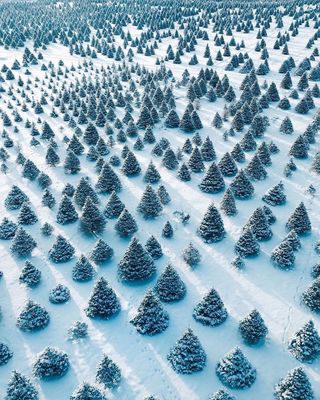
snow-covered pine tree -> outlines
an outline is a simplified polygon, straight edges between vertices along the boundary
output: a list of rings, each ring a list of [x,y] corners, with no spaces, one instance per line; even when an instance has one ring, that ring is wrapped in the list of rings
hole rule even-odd
[[[249,227],[245,227],[235,246],[235,252],[242,257],[247,257],[254,256],[258,255],[260,251],[260,247],[257,241],[250,228]]]
[[[114,228],[119,235],[123,237],[127,237],[132,235],[138,230],[138,226],[135,220],[131,214],[127,209],[123,209],[117,221],[114,226]]]
[[[118,387],[120,383],[121,379],[121,372],[118,366],[106,355],[104,355],[102,360],[99,364],[97,370],[96,377],[96,381],[101,384],[106,388],[111,389]]]
[[[275,387],[274,395],[277,400],[285,400],[289,399],[292,400],[302,400],[300,399],[309,400],[313,400],[315,399],[313,391],[309,380],[305,372],[301,367],[297,367],[288,372],[288,373],[284,379],[283,377]]]
[[[240,199],[247,199],[251,198],[254,193],[254,188],[250,181],[243,170],[239,170],[239,171],[233,180],[230,185],[230,189],[231,189],[235,198]]]
[[[145,245],[146,250],[147,250],[151,257],[155,260],[161,258],[163,254],[161,246],[157,239],[152,235],[153,236],[150,236]]]
[[[205,214],[201,223],[198,229],[198,233],[201,238],[207,243],[216,242],[222,240],[225,236],[226,232],[225,231],[223,222],[218,210],[212,202]]]
[[[106,280],[102,276],[95,284],[91,295],[88,302],[88,305],[85,310],[87,316],[91,318],[98,318],[106,320],[119,313],[120,311],[120,304],[116,294],[112,288]]]
[[[139,242],[137,238],[132,238],[128,248],[124,254],[121,260],[118,265],[118,274],[121,280],[128,281],[140,281],[148,279],[152,277],[156,270],[153,260],[147,251],[143,247]]]
[[[286,224],[287,229],[291,230],[294,229],[297,234],[303,234],[307,233],[311,231],[311,223],[305,206],[303,202],[301,202],[294,211],[292,215],[289,218]]]
[[[264,340],[268,332],[268,329],[265,324],[263,319],[258,311],[254,309],[247,315],[239,321],[239,331],[243,339],[247,344],[254,345]]]
[[[138,205],[137,209],[144,217],[145,218],[153,218],[159,215],[163,208],[157,194],[150,185],[147,185],[140,201]]]
[[[205,368],[207,356],[198,338],[190,328],[184,334],[169,351],[167,358],[173,369],[176,373],[181,374],[190,374],[201,371]]]
[[[223,323],[227,319],[228,313],[219,295],[216,290],[212,288],[203,298],[201,302],[196,305],[193,311],[193,316],[195,320],[207,326],[217,326]]]
[[[6,393],[5,400],[39,400],[39,396],[38,392],[36,388],[33,384],[30,379],[29,379],[24,375],[15,370],[13,370],[9,382],[6,389]]]
[[[184,298],[186,291],[186,286],[175,269],[169,264],[165,269],[158,279],[155,285],[154,290],[157,295],[161,301],[170,303],[178,301]]]
[[[137,313],[134,318],[130,321],[136,328],[139,333],[149,335],[154,335],[162,332],[168,327],[169,323],[169,314],[163,308],[160,301],[155,295],[150,288],[145,295],[141,303],[138,308]]]
[[[52,246],[48,253],[49,257],[50,260],[55,263],[63,263],[68,261],[73,257],[75,250],[73,246],[63,237],[63,236],[59,235],[56,238],[56,240]]]
[[[40,353],[39,353],[35,362],[33,365],[33,374],[40,379],[59,378],[65,375],[68,371],[70,366],[68,354],[56,348],[52,347],[47,347]]]
[[[316,329],[315,329],[313,321],[310,320],[300,329],[293,335],[289,342],[288,348],[291,354],[297,359],[302,362],[312,362],[319,356],[320,352],[320,337]]]
[[[233,389],[240,389],[249,388],[255,382],[257,373],[255,368],[251,364],[238,346],[225,355],[217,364],[216,368],[216,372],[218,377],[224,385]]]
[[[86,257],[83,255],[81,255],[72,270],[72,278],[74,281],[81,282],[91,281],[94,275],[95,271],[93,267]]]
[[[43,329],[49,324],[50,318],[49,314],[45,308],[39,304],[31,300],[28,300],[21,311],[17,319],[16,326],[21,330],[25,332],[31,332]]]

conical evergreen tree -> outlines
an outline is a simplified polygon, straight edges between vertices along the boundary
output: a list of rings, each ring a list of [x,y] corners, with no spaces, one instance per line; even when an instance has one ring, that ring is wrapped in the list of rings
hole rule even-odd
[[[303,234],[307,233],[311,231],[311,224],[307,211],[303,202],[301,202],[290,217],[286,225],[287,229],[291,229],[290,230],[294,229],[297,234]]]
[[[29,287],[33,287],[37,286],[40,282],[41,278],[41,271],[34,266],[30,261],[26,261],[24,266],[19,277],[19,282],[24,283]]]
[[[30,255],[35,247],[37,246],[37,244],[30,234],[29,234],[21,227],[19,227],[16,231],[10,249],[13,254],[19,257],[26,257]]]
[[[174,302],[183,299],[186,293],[186,286],[175,269],[169,264],[163,272],[158,279],[154,288],[154,291],[161,301],[166,302]]]
[[[294,250],[293,249],[289,242],[288,242],[284,240],[272,251],[271,255],[271,259],[273,263],[281,269],[285,270],[293,267],[295,260]]]
[[[75,222],[78,218],[78,216],[77,212],[74,207],[71,199],[66,195],[64,195],[59,205],[59,207],[56,219],[57,223],[64,225]]]
[[[91,201],[96,205],[99,201],[98,197],[94,190],[91,186],[87,178],[82,177],[80,180],[75,192],[74,196],[74,200],[77,205],[82,208],[84,205],[87,199],[87,197],[90,197]]]
[[[250,363],[242,352],[240,348],[237,347],[228,353],[217,363],[216,370],[217,375],[223,384],[233,389],[242,389],[250,387],[255,382],[257,373],[254,367]]]
[[[68,261],[73,257],[75,250],[73,246],[63,237],[61,235],[57,235],[55,243],[52,246],[48,253],[49,257],[50,260],[55,263],[63,263]]]
[[[228,188],[225,193],[221,201],[221,203],[220,207],[227,216],[232,216],[236,215],[237,211],[235,200],[232,190],[229,188]]]
[[[284,187],[281,181],[280,183],[270,188],[262,198],[262,200],[266,202],[268,204],[273,206],[282,205],[286,203],[286,196],[284,192]]]
[[[98,367],[96,375],[96,380],[99,384],[100,383],[106,387],[106,388],[111,389],[115,388],[120,385],[121,377],[121,372],[119,368],[108,356],[104,356]]]
[[[215,163],[213,161],[206,173],[202,181],[199,185],[199,187],[203,192],[208,193],[218,193],[222,191],[225,187],[225,185],[224,180],[220,171],[220,170]]]
[[[198,249],[190,242],[188,246],[184,250],[182,254],[182,256],[184,260],[190,267],[194,267],[201,262],[201,255]]]
[[[31,300],[28,300],[18,316],[16,324],[19,329],[25,332],[37,331],[45,328],[49,323],[50,319],[49,314],[44,307],[36,303]]]
[[[160,244],[154,236],[152,235],[147,241],[145,247],[148,252],[153,259],[155,260],[161,258],[163,254],[162,249]]]
[[[140,281],[148,279],[155,273],[156,269],[153,261],[151,257],[147,251],[145,251],[141,244],[140,244],[136,238],[133,238],[130,243],[128,248],[125,253],[122,259],[118,265],[118,273],[121,280],[128,281]]]
[[[138,309],[136,316],[130,321],[136,328],[138,332],[142,334],[153,335],[163,332],[167,328],[169,324],[169,315],[163,308],[160,302],[151,290],[148,290],[141,303]]]
[[[135,220],[126,208],[121,213],[114,227],[118,234],[123,237],[131,236],[133,234],[138,230],[138,226]]]
[[[222,240],[225,236],[226,233],[224,227],[223,222],[219,213],[216,207],[212,203],[205,214],[201,223],[198,229],[198,233],[203,240],[208,243],[216,242]]]
[[[217,326],[223,323],[226,319],[228,315],[227,311],[219,295],[215,289],[211,289],[204,297],[202,301],[194,308],[193,312],[193,316],[196,320],[204,325],[211,326]]]
[[[107,400],[107,399],[100,389],[90,384],[86,383],[82,383],[82,384],[78,386],[72,394],[70,398],[70,400]]]
[[[38,392],[36,388],[30,380],[24,375],[15,370],[11,374],[10,380],[7,387],[6,392],[5,400],[38,400],[39,398]]]
[[[203,370],[206,364],[206,354],[202,347],[200,342],[198,338],[190,328],[186,332],[169,351],[167,358],[173,369],[173,370],[179,374],[190,374],[201,371]]]
[[[20,208],[24,202],[25,202],[29,200],[27,196],[18,186],[14,185],[13,185],[10,191],[5,200],[5,205],[8,210],[15,210]]]
[[[312,388],[309,380],[306,374],[302,368],[298,367],[293,369],[289,372],[285,378],[281,379],[275,388],[274,395],[277,400],[288,400],[286,399],[294,400],[298,400],[302,399],[307,400],[314,400],[314,396]]]
[[[121,183],[117,175],[113,170],[109,164],[109,163],[105,162],[103,166],[99,175],[98,180],[95,186],[96,190],[101,193],[112,193],[113,191],[118,192],[121,190]]]
[[[247,199],[251,198],[254,192],[254,188],[250,181],[243,170],[240,170],[237,174],[233,180],[230,185],[230,189],[231,189],[235,198],[242,199]]]
[[[145,218],[153,218],[159,215],[163,208],[157,194],[155,192],[150,185],[147,185],[145,190],[139,203],[137,209]]]
[[[320,311],[320,278],[316,278],[310,285],[303,293],[302,296],[302,302],[307,306],[313,311],[318,312]]]
[[[74,281],[80,282],[84,282],[92,280],[93,277],[95,272],[93,267],[86,257],[82,254],[76,263],[72,271],[72,277]]]
[[[129,177],[137,175],[141,172],[141,168],[134,154],[130,151],[129,150],[125,159],[121,170],[125,175]]]
[[[153,163],[152,164],[152,160],[149,164],[143,179],[146,183],[150,183],[151,184],[159,182],[159,181],[161,178],[161,177],[157,169]]]
[[[84,232],[93,233],[100,233],[104,230],[106,223],[106,219],[92,200],[91,197],[88,196],[85,202],[82,210],[82,214],[80,218],[80,224],[81,228]]]
[[[88,302],[88,305],[85,310],[87,316],[91,318],[100,318],[106,320],[119,313],[121,307],[117,296],[112,288],[106,280],[102,276],[95,284],[91,295]]]
[[[238,240],[235,246],[235,252],[241,256],[242,257],[248,257],[258,255],[260,251],[260,247],[253,234],[250,228],[246,227],[241,235]]]
[[[271,238],[273,234],[270,228],[268,220],[266,216],[262,207],[258,207],[253,213],[250,217],[247,225],[250,227],[254,235],[257,240],[267,240]]]
[[[239,321],[239,331],[242,337],[247,344],[254,345],[261,341],[267,336],[268,330],[260,314],[257,310],[252,310],[249,314]]]
[[[319,356],[320,352],[320,337],[316,329],[315,329],[313,321],[309,321],[299,330],[298,330],[290,340],[288,348],[291,354],[297,359],[302,362],[311,362],[315,360]]]
[[[238,170],[237,166],[231,155],[227,151],[221,159],[218,164],[219,169],[221,172],[223,176],[227,176],[227,177],[236,175],[236,174]]]
[[[32,209],[30,203],[26,202],[25,202],[20,209],[20,211],[18,217],[18,223],[21,225],[31,225],[35,224],[38,220],[38,219],[35,213]]]
[[[125,206],[118,196],[115,191],[112,191],[108,201],[104,210],[104,215],[108,218],[115,218],[119,217],[119,216],[125,207]]]
[[[255,154],[249,163],[245,170],[247,175],[253,180],[262,180],[266,178],[267,174],[267,173],[263,165],[260,160],[259,155]]]
[[[102,264],[107,261],[111,259],[114,253],[113,249],[105,242],[101,239],[99,239],[96,243],[89,255],[90,260],[91,260],[97,264]]]

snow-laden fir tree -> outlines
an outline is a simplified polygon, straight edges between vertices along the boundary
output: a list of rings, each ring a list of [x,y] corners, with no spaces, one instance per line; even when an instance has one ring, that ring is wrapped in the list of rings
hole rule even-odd
[[[319,312],[320,310],[320,278],[316,278],[310,285],[303,293],[302,296],[302,302],[312,311]]]
[[[164,185],[159,185],[159,187],[157,189],[157,194],[160,201],[162,205],[166,205],[170,203],[171,199],[171,198],[167,190]]]
[[[260,251],[260,247],[254,235],[249,227],[245,227],[245,228],[242,233],[235,245],[235,252],[242,257],[247,257],[254,256],[258,255]]]
[[[35,213],[32,209],[30,203],[26,202],[24,202],[21,207],[19,213],[17,220],[19,225],[31,225],[35,224],[38,220],[38,219]]]
[[[64,225],[75,222],[78,218],[78,214],[73,204],[71,198],[66,195],[64,195],[61,200],[57,214],[56,219],[57,223]]]
[[[0,239],[3,240],[11,240],[14,236],[18,227],[14,222],[10,220],[6,217],[5,216],[0,224]]]
[[[230,189],[231,189],[235,198],[240,199],[247,199],[251,198],[254,193],[254,188],[250,181],[243,170],[240,170],[237,174],[233,180],[230,185]]]
[[[99,239],[96,243],[89,255],[90,260],[94,262],[99,265],[111,259],[114,253],[113,249],[102,239]]]
[[[212,142],[208,135],[201,146],[201,150],[200,148],[202,159],[204,161],[212,161],[216,159],[216,155],[214,147]]]
[[[13,353],[8,346],[4,343],[0,342],[0,367],[7,364],[13,356]]]
[[[152,161],[151,161],[148,166],[143,179],[146,183],[153,184],[159,182],[159,181],[161,178],[160,174],[155,166]]]
[[[184,260],[190,267],[194,267],[200,263],[201,259],[201,255],[198,249],[194,246],[192,242],[190,242],[188,246],[183,250],[182,256]]]
[[[163,254],[161,246],[157,239],[152,235],[153,236],[150,236],[145,245],[145,248],[150,255],[154,260],[161,258]]]
[[[82,321],[77,320],[77,321],[74,322],[68,330],[68,339],[73,340],[81,339],[87,337],[88,335],[88,324]]]
[[[181,166],[178,171],[177,176],[181,181],[186,182],[190,181],[191,179],[190,171],[185,163],[182,163]]]
[[[16,326],[21,330],[27,332],[35,331],[43,329],[49,324],[50,318],[49,314],[45,308],[39,304],[31,300],[28,300],[21,311],[17,319]]]
[[[74,196],[74,200],[77,205],[81,208],[83,207],[87,199],[87,197],[90,197],[91,201],[96,205],[99,201],[97,194],[91,186],[89,182],[88,178],[82,177],[80,180],[75,192]]]
[[[268,220],[262,207],[257,207],[254,211],[250,217],[247,224],[251,229],[252,232],[257,240],[269,240],[272,236],[273,234],[270,228]]]
[[[289,342],[288,348],[291,354],[297,359],[302,362],[313,362],[320,354],[320,337],[316,329],[315,329],[313,321],[310,320],[300,329],[293,335]]]
[[[252,179],[253,180],[262,180],[266,178],[267,174],[267,173],[263,165],[260,160],[259,155],[255,154],[249,163],[245,170],[248,177]]]
[[[69,301],[70,297],[71,297],[69,289],[65,286],[61,284],[59,284],[53,288],[49,293],[49,301],[54,304],[62,304],[68,301]]]
[[[6,393],[5,400],[39,400],[38,392],[36,388],[32,382],[24,375],[15,370],[13,370],[9,382],[6,389]]]
[[[50,260],[55,263],[62,263],[67,262],[73,257],[75,250],[73,246],[62,236],[58,235],[56,239],[48,253],[49,257]]]
[[[96,377],[96,381],[101,384],[105,387],[109,389],[111,389],[115,388],[119,386],[121,381],[121,372],[118,366],[106,355],[104,355],[102,360],[99,364],[97,370]]]
[[[81,255],[77,261],[75,265],[72,270],[72,278],[74,281],[81,282],[91,281],[94,275],[95,271],[92,265],[87,258],[83,255]]]
[[[184,334],[169,351],[167,358],[173,369],[176,373],[181,374],[190,374],[201,371],[205,368],[207,356],[198,338],[190,328]]]
[[[309,380],[305,372],[301,367],[297,367],[288,372],[285,378],[282,378],[275,387],[274,393],[274,397],[278,400],[302,400],[313,400],[315,399],[311,385]]]
[[[224,227],[223,222],[219,213],[219,212],[212,202],[205,214],[201,223],[198,229],[198,233],[201,238],[207,243],[217,242],[223,239],[226,233]]]
[[[218,193],[225,189],[225,185],[224,180],[221,173],[219,168],[218,167],[215,163],[216,162],[212,162],[201,182],[199,185],[199,187],[203,192],[208,193]]]
[[[159,299],[164,302],[169,302],[169,303],[178,301],[183,299],[186,293],[186,286],[175,269],[169,264],[162,273],[158,279],[155,285],[154,290]]]
[[[145,295],[141,303],[138,308],[137,312],[134,318],[130,321],[135,327],[139,333],[149,335],[154,335],[162,332],[168,327],[169,323],[169,314],[164,309],[159,300],[150,288]]]
[[[286,203],[286,196],[284,192],[284,186],[282,182],[281,182],[269,189],[262,198],[262,200],[266,202],[268,204],[273,206],[282,205]]]
[[[73,151],[69,150],[68,149],[66,157],[63,164],[64,170],[66,174],[72,174],[72,175],[76,174],[81,170],[81,166],[79,158],[76,155]]]
[[[103,232],[106,224],[106,220],[102,213],[96,205],[92,200],[90,196],[88,196],[83,206],[82,210],[82,214],[80,218],[80,226],[82,231],[88,233],[99,233]]]
[[[234,160],[230,154],[229,152],[226,152],[221,159],[218,164],[218,167],[221,172],[223,176],[230,177],[236,175],[238,170],[237,166]]]
[[[42,352],[37,355],[37,359],[33,365],[33,374],[37,377],[41,379],[59,378],[63,376],[68,372],[70,365],[69,359],[67,353],[53,347],[46,347]]]
[[[229,188],[228,188],[225,193],[221,201],[220,206],[221,210],[228,216],[233,216],[237,214],[237,211],[235,199],[232,190]]]
[[[104,215],[108,218],[115,218],[119,217],[119,216],[125,207],[123,203],[120,199],[115,191],[112,191],[112,192],[106,205],[104,211]]]
[[[162,210],[162,206],[158,196],[151,186],[152,185],[147,185],[140,201],[138,205],[137,210],[146,218],[153,218],[159,215]]]
[[[47,189],[45,189],[43,193],[41,202],[43,206],[47,207],[50,209],[51,209],[55,206],[56,202],[55,198],[51,192]]]
[[[105,162],[101,170],[99,175],[98,180],[95,186],[96,190],[100,193],[106,193],[119,192],[121,189],[121,184],[120,180],[117,175],[113,170],[109,163]]]
[[[224,304],[216,290],[212,288],[203,298],[201,302],[196,305],[193,311],[193,316],[195,320],[207,326],[217,326],[223,323],[227,319],[228,313],[224,305]]]
[[[125,176],[126,175],[128,177],[136,176],[137,175],[141,172],[141,168],[140,165],[133,152],[130,151],[129,150],[122,166],[121,170]]]
[[[289,218],[286,224],[287,229],[291,230],[294,229],[297,234],[303,234],[307,233],[311,231],[311,223],[305,206],[303,202],[301,202],[294,211],[292,215]]]
[[[236,400],[236,398],[235,397],[230,395],[229,393],[224,390],[221,389],[211,396],[209,400]]]
[[[254,309],[247,315],[239,321],[239,331],[243,339],[246,343],[250,345],[254,345],[264,340],[268,332],[268,329],[265,324],[263,319],[258,311]]]
[[[70,398],[70,400],[107,400],[107,399],[100,389],[88,383],[84,382],[83,382],[74,390]]]
[[[216,369],[216,374],[223,384],[232,389],[240,389],[249,388],[255,382],[257,373],[256,369],[250,363],[239,347],[236,347],[225,355],[217,364]]]
[[[274,248],[271,254],[271,260],[275,265],[281,269],[286,270],[292,268],[294,264],[295,260],[294,250],[290,244],[287,240],[283,240],[276,248]]]
[[[127,237],[132,235],[138,230],[138,226],[135,220],[131,214],[127,209],[124,209],[121,213],[117,221],[114,226],[114,228],[119,235],[123,237]]]
[[[179,163],[175,154],[173,150],[169,147],[165,150],[162,160],[162,165],[166,167],[168,170],[172,170],[176,169],[179,164]]]
[[[33,250],[37,245],[37,244],[30,234],[29,234],[21,227],[17,229],[11,244],[10,249],[13,254],[18,257],[25,257],[30,256]]]
[[[119,313],[120,311],[120,304],[116,294],[112,288],[106,280],[102,276],[95,284],[91,295],[88,302],[88,305],[85,310],[87,316],[91,318],[98,318],[106,320]]]
[[[139,242],[137,238],[133,237],[127,249],[118,265],[118,274],[121,280],[126,281],[142,281],[151,278],[155,272],[156,268],[152,258]]]
[[[299,135],[298,137],[292,145],[289,152],[289,155],[293,156],[295,158],[300,159],[304,159],[308,157],[308,146],[305,141],[305,140],[302,135]]]
[[[190,157],[188,161],[188,166],[191,171],[195,173],[197,173],[202,172],[205,168],[199,148],[196,146],[193,150]]]
[[[19,281],[20,283],[24,283],[29,287],[33,287],[37,286],[40,282],[41,278],[41,271],[34,266],[30,261],[26,261],[24,266],[19,276]]]

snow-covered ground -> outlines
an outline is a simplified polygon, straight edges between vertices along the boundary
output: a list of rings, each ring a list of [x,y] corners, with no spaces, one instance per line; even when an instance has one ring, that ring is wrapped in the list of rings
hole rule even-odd
[[[319,148],[319,144],[311,145],[308,160],[296,160],[298,170],[289,178],[284,177],[283,170],[288,160],[288,152],[293,142],[307,128],[320,104],[320,100],[315,98],[316,109],[303,116],[293,111],[298,100],[289,99],[293,108],[285,112],[273,104],[264,113],[271,120],[265,136],[256,142],[273,141],[281,151],[272,157],[272,166],[267,168],[268,178],[254,183],[255,193],[251,200],[237,201],[238,214],[233,217],[222,216],[228,236],[217,244],[206,244],[197,236],[196,231],[209,204],[213,202],[218,206],[224,193],[213,195],[202,193],[198,187],[204,173],[192,174],[192,182],[182,182],[176,178],[176,171],[169,171],[161,165],[161,160],[151,155],[152,145],[146,145],[143,151],[135,153],[142,168],[142,175],[129,179],[117,171],[124,186],[119,196],[138,223],[139,229],[136,235],[143,245],[152,233],[161,243],[165,256],[156,262],[158,277],[169,262],[174,266],[187,286],[187,295],[181,302],[163,305],[170,315],[170,327],[162,334],[151,337],[139,335],[129,321],[134,314],[148,288],[154,285],[156,278],[144,284],[132,286],[118,281],[117,265],[130,241],[118,237],[114,230],[115,220],[109,220],[104,233],[100,235],[114,250],[115,254],[112,260],[103,267],[97,267],[97,278],[104,275],[120,298],[122,310],[118,316],[108,321],[94,321],[87,318],[84,311],[94,282],[80,283],[72,281],[71,272],[79,254],[88,254],[95,242],[95,238],[88,238],[79,231],[77,223],[61,227],[55,221],[57,205],[52,211],[41,206],[41,189],[35,184],[21,177],[21,169],[15,162],[15,151],[9,148],[8,175],[1,175],[0,216],[16,220],[18,212],[5,210],[4,200],[13,184],[17,184],[29,197],[39,219],[35,225],[26,228],[38,244],[30,259],[42,272],[42,281],[38,287],[30,289],[19,283],[19,275],[25,261],[11,256],[9,242],[0,242],[1,269],[5,275],[0,282],[0,304],[4,315],[0,323],[0,339],[14,351],[14,357],[0,369],[0,398],[4,398],[11,371],[16,369],[30,377],[32,365],[37,354],[50,344],[68,352],[72,366],[66,376],[58,380],[42,382],[38,385],[42,400],[67,400],[75,387],[83,381],[94,382],[96,367],[104,354],[108,354],[120,367],[123,377],[122,382],[118,389],[108,393],[109,399],[142,399],[151,393],[162,399],[204,399],[223,386],[215,374],[216,362],[227,352],[238,344],[257,370],[257,380],[249,390],[229,391],[240,400],[273,399],[273,386],[292,368],[301,364],[291,356],[287,349],[288,339],[311,318],[320,332],[319,317],[299,303],[301,294],[312,280],[310,275],[311,267],[319,260],[313,248],[319,237],[319,194],[320,188],[319,177],[310,171],[312,157]],[[272,226],[273,236],[271,240],[261,243],[261,255],[245,261],[246,266],[243,271],[234,270],[230,264],[234,256],[234,245],[250,215],[262,202],[262,195],[282,179],[288,203],[272,209],[278,221]],[[5,128],[26,157],[34,161],[40,169],[49,174],[53,182],[51,189],[59,204],[62,190],[67,181],[76,186],[82,176],[89,176],[95,183],[96,175],[94,165],[81,156],[81,173],[70,176],[64,174],[62,162],[55,168],[48,167],[45,162],[46,144],[30,147],[30,134],[22,122],[13,124],[19,127],[19,133],[13,133],[13,127]],[[312,233],[301,238],[302,248],[296,255],[295,268],[291,271],[281,271],[270,263],[270,253],[286,235],[285,223],[301,200],[305,203],[312,225]],[[208,356],[207,365],[203,371],[189,376],[177,375],[165,359],[169,349],[189,326],[198,337]],[[167,188],[172,200],[156,220],[145,220],[135,210],[145,188],[142,178],[151,158],[161,174],[161,182]],[[224,142],[222,133],[231,126],[232,117],[219,130],[212,127],[211,122],[216,111],[222,113],[225,102],[219,98],[214,104],[203,98],[200,102],[199,114],[204,127],[199,131],[202,138],[208,136],[212,139],[218,159],[243,137],[242,132]],[[204,327],[192,318],[192,309],[212,286],[218,291],[229,313],[229,318],[220,327]],[[51,319],[48,328],[35,333],[23,333],[16,326],[16,319],[27,298],[35,300],[48,309]],[[270,331],[264,344],[253,348],[244,344],[238,332],[238,321],[254,308],[258,309]],[[279,88],[283,75],[278,73],[279,67],[287,57],[272,47],[278,31],[273,22],[266,39],[271,71],[267,76],[258,77],[259,83],[275,81],[281,98],[290,92]],[[207,42],[213,55],[219,50],[214,44],[212,31],[208,28],[209,42],[199,40],[196,49],[199,64],[189,67],[190,54],[182,56],[182,64],[165,63],[179,81],[185,68],[194,76],[207,64],[203,55]],[[76,248],[76,257],[68,263],[55,265],[49,262],[47,254],[59,232]],[[314,29],[301,26],[297,37],[292,37],[289,43],[289,50],[297,65],[313,51],[304,48]],[[40,117],[48,121],[56,134],[60,159],[64,160],[66,146],[61,142],[64,135],[71,137],[73,132],[61,118],[50,119],[51,105],[47,105]],[[53,44],[43,53],[45,65],[52,61],[56,66],[61,58],[68,67],[84,62],[82,57],[68,54],[68,49],[59,44]],[[164,57],[169,42],[175,49],[178,39],[164,38],[152,58],[136,53],[133,61],[156,71],[155,59]],[[168,138],[174,151],[183,145],[187,135],[178,129],[167,129],[161,121],[154,129],[155,136]],[[255,51],[257,29],[247,34],[234,32],[235,42],[245,41],[245,49],[256,65],[260,64],[260,53]],[[48,299],[49,290],[59,283],[67,285],[71,292],[71,301],[62,305],[51,304]],[[221,79],[226,72],[238,96],[240,92],[239,87],[244,77],[239,71],[225,72],[224,68],[229,60],[215,61],[213,67]],[[184,263],[181,254],[191,240],[202,254],[202,262],[193,270]],[[89,338],[78,341],[67,340],[67,329],[78,319],[88,322]],[[318,360],[304,366],[315,392],[316,398],[320,398],[320,365]],[[38,65],[29,67],[31,82],[39,78],[38,88],[32,85],[35,100],[40,100],[41,83],[46,74],[41,69],[42,60]],[[11,66],[15,58],[22,62],[23,50],[1,49],[0,68],[4,64]],[[174,88],[178,115],[182,115],[187,104],[186,87]],[[287,114],[295,126],[293,135],[282,135],[279,131],[280,124]],[[161,237],[162,228],[168,219],[174,225],[174,238],[167,239]],[[40,226],[46,221],[54,226],[54,236],[44,239],[40,232]],[[176,209],[191,214],[190,224],[184,225],[172,214]],[[97,59],[92,60],[95,68],[110,65],[113,61],[99,54]],[[1,111],[7,110],[9,95],[4,92],[0,101]],[[36,122],[37,118],[31,108],[27,113],[21,113],[24,119]],[[142,34],[130,25],[125,28],[134,36]],[[111,154],[120,154],[123,145],[117,143]],[[311,183],[317,190],[312,197],[306,190]],[[293,20],[285,16],[283,33]],[[101,207],[106,204],[108,196],[100,195]],[[82,76],[84,70],[76,70],[73,80]],[[245,167],[254,153],[246,153]],[[300,79],[292,74],[294,88]],[[6,81],[2,86],[7,90],[12,82]],[[85,75],[94,77],[95,72],[90,70]],[[132,148],[134,139],[128,139],[128,146]],[[138,113],[136,108],[132,116],[137,119]],[[228,185],[233,178],[224,178]],[[116,115],[123,116],[123,111],[118,110]],[[103,129],[98,128],[101,135],[105,135]],[[15,79],[11,84],[17,88]]]

